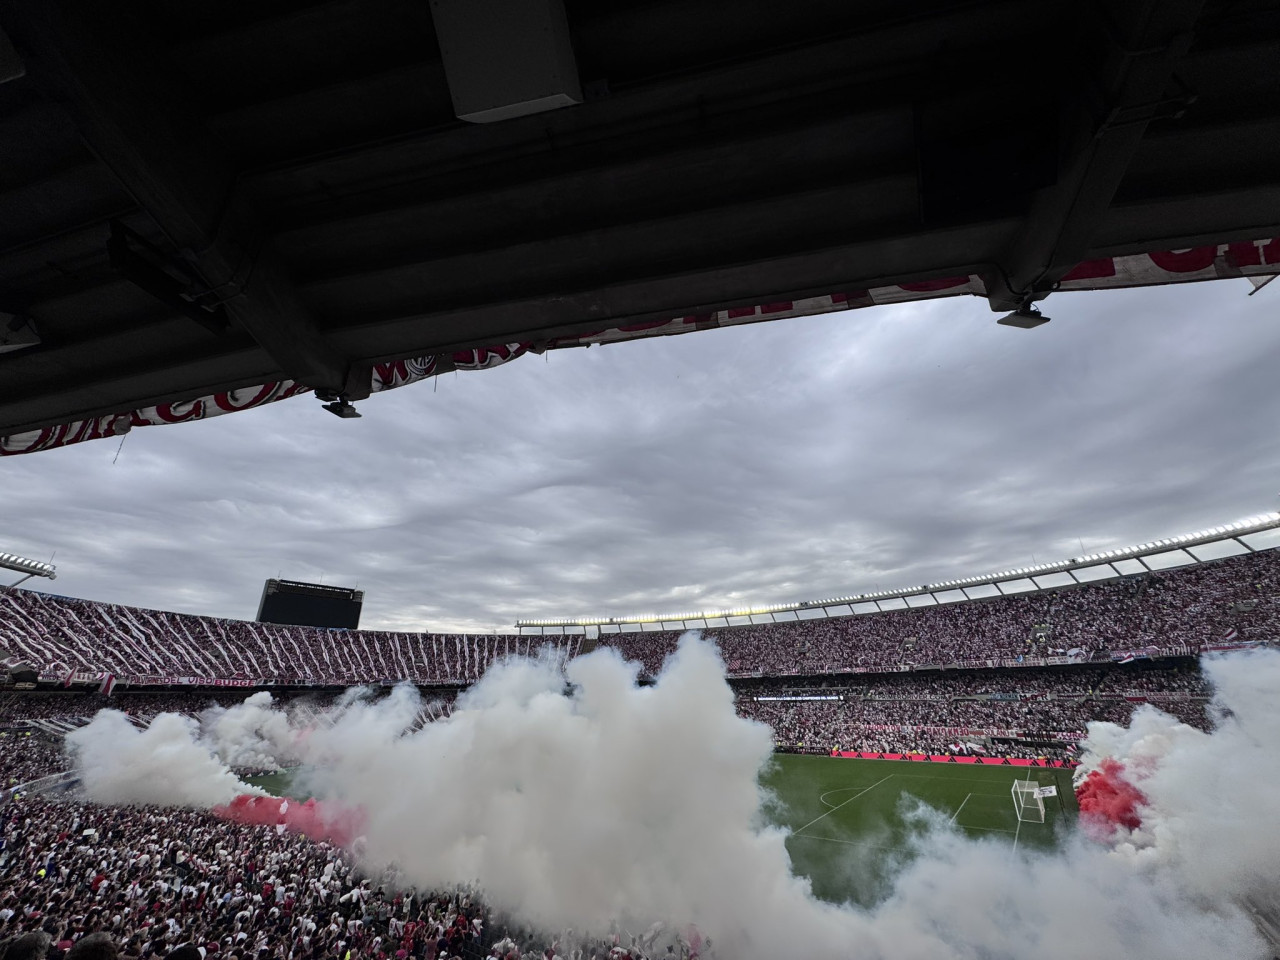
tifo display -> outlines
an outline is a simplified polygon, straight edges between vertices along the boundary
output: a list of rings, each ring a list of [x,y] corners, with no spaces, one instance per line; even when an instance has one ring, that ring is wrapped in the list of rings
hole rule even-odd
[[[806,675],[893,671],[932,666],[998,667],[1061,661],[1111,662],[1165,655],[1194,655],[1205,649],[1267,641],[1280,629],[1280,551],[1269,550],[1188,567],[1064,589],[858,616],[711,630],[733,677]],[[594,643],[581,634],[551,636],[423,634],[330,630],[225,620],[102,604],[21,590],[0,594],[0,647],[39,666],[43,680],[95,684],[104,675],[139,684],[238,685],[283,684],[332,685],[403,680],[423,685],[473,683],[494,660],[551,646],[566,660]],[[675,648],[678,632],[602,634],[597,643],[614,647],[652,676]]]

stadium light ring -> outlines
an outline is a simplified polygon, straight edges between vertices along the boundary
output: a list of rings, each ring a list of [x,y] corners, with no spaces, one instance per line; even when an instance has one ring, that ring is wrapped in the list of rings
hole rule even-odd
[[[1127,547],[1115,548],[1062,561],[1006,570],[999,573],[944,581],[936,585],[877,591],[819,602],[807,601],[756,608],[682,615],[678,617],[662,616],[594,618],[575,621],[581,625],[591,625],[652,622],[656,620],[705,620],[759,615],[805,608],[819,608],[835,604],[872,602],[888,598],[901,598],[944,588],[957,588],[993,584],[1012,577],[1026,577],[1048,572],[1067,572],[1087,565],[1104,564],[1163,551],[1182,544],[1208,542],[1245,533],[1253,533],[1280,526],[1280,512],[1273,511],[1227,524]],[[517,626],[535,624],[539,621],[518,621]],[[572,621],[544,621],[550,626]]]

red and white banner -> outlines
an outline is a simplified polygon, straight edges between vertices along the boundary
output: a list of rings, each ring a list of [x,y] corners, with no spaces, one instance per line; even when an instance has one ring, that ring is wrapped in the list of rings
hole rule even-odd
[[[1256,639],[1250,641],[1229,643],[1227,642],[1222,642],[1205,645],[1201,648],[1203,652],[1226,652],[1258,648],[1262,643]]]
[[[890,753],[886,752],[846,751],[833,750],[830,756],[842,758],[894,760],[913,762],[956,763],[967,763],[987,765],[1004,765],[1025,767],[1068,768],[1079,765],[1072,761],[1064,761],[1034,758],[971,756],[951,754]]]
[[[605,328],[589,333],[555,339],[542,344],[511,343],[374,365],[371,380],[371,392],[385,391],[456,370],[481,370],[507,363],[529,351],[604,344],[881,305],[963,295],[986,296],[985,286],[977,275],[965,275],[925,281],[835,292],[818,296]],[[1083,262],[1064,277],[1057,289],[1064,291],[1126,288],[1229,278],[1266,278],[1280,273],[1280,237],[1110,258]],[[0,456],[34,452],[101,438],[117,437],[133,428],[198,420],[255,407],[311,392],[311,387],[288,380],[171,403],[156,405],[0,437]]]
[[[119,678],[124,682],[130,685],[172,686],[176,685],[189,686],[249,688],[266,685],[267,681],[261,679],[196,677],[190,676],[141,675]]]
[[[977,728],[950,726],[904,724],[849,724],[849,728],[864,732],[879,733],[883,732],[927,734],[933,736],[955,737],[960,736],[977,736],[1020,737],[1024,731],[1010,728],[999,728],[989,727]]]
[[[64,686],[83,685],[97,685],[100,692],[110,695],[119,683],[131,686],[189,686],[251,688],[265,685],[269,682],[261,679],[196,677],[192,676],[139,675],[119,676],[104,672],[93,673],[85,672],[56,673],[46,670],[40,674],[40,681],[62,681]]]
[[[38,680],[45,682],[60,682],[64,687],[68,687],[79,684],[100,684],[107,674],[102,672],[95,673],[76,671],[56,665],[52,665],[39,673]]]

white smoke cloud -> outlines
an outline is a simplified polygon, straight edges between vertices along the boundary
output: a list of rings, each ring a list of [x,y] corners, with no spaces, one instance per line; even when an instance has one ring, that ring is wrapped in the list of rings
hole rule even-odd
[[[387,739],[409,707],[399,704],[378,735],[379,704],[366,705],[315,736],[330,747],[322,787],[333,797],[366,809],[367,858],[376,863],[396,862],[415,882],[429,886],[475,879],[496,906],[546,928],[603,931],[621,917],[633,931],[658,918],[677,928],[692,921],[715,940],[718,956],[763,960],[784,956],[928,958],[1013,957],[1076,958],[1083,953],[1138,958],[1264,956],[1260,941],[1241,911],[1218,898],[1206,903],[1166,877],[1140,872],[1082,840],[1070,840],[1062,853],[1011,855],[1007,845],[966,839],[941,818],[919,844],[925,852],[902,871],[889,898],[873,910],[821,903],[790,867],[784,832],[762,823],[758,774],[772,752],[768,729],[737,716],[715,647],[686,637],[652,688],[635,685],[636,669],[606,649],[571,662],[566,672],[576,691],[565,697],[562,676],[549,665],[515,660],[496,668],[459,701],[450,720]]]
[[[714,940],[716,956],[744,960],[864,956],[911,960],[1035,957],[1062,960],[1091,954],[1147,960],[1268,956],[1235,900],[1236,893],[1278,877],[1274,838],[1266,838],[1270,770],[1280,770],[1280,733],[1264,702],[1280,688],[1280,656],[1211,663],[1206,667],[1233,715],[1215,735],[1176,729],[1142,711],[1132,731],[1096,727],[1092,748],[1151,754],[1151,773],[1143,788],[1170,813],[1155,848],[1172,850],[1161,863],[1122,856],[1075,837],[1056,852],[1010,851],[1007,844],[967,839],[939,815],[916,842],[918,854],[896,877],[891,893],[873,909],[819,902],[791,868],[783,831],[764,823],[759,775],[773,747],[767,728],[738,716],[714,646],[687,636],[652,687],[637,686],[636,669],[607,648],[570,662],[564,673],[551,661],[513,660],[497,666],[457,702],[451,718],[417,728],[420,697],[406,685],[379,702],[353,695],[301,737],[276,737],[272,723],[255,721],[255,749],[284,740],[303,753],[315,790],[333,803],[361,806],[366,814],[364,854],[371,867],[394,862],[412,882],[428,887],[475,881],[496,908],[548,930],[607,931],[617,920],[636,933],[658,920],[677,930],[692,922]],[[225,776],[231,776],[188,725],[181,730]],[[1228,780],[1256,796],[1221,804]],[[119,766],[152,762],[131,752]],[[168,802],[205,803],[174,793]]]
[[[122,712],[103,709],[85,726],[66,735],[66,743],[81,781],[82,793],[99,802],[121,804],[160,804],[205,807],[226,803],[241,793],[263,793],[239,780],[211,750],[198,739],[198,725],[193,719],[177,714],[159,714],[145,730],[134,725]]]
[[[1273,896],[1280,885],[1280,830],[1273,826],[1280,779],[1280,651],[1260,650],[1203,659],[1202,666],[1215,691],[1215,707],[1220,714],[1212,735],[1190,727],[1148,705],[1137,710],[1128,729],[1109,723],[1091,723],[1082,758],[1082,770],[1092,770],[1105,757],[1115,757],[1125,765],[1125,776],[1146,795],[1147,803],[1139,810],[1143,826],[1119,840],[1116,851],[1146,869],[1175,872],[1183,886],[1205,898]]]
[[[228,708],[214,705],[200,714],[200,739],[212,747],[219,759],[228,767],[276,769],[298,760],[297,730],[287,715],[274,707],[274,699],[268,691],[253,694],[241,703]]]

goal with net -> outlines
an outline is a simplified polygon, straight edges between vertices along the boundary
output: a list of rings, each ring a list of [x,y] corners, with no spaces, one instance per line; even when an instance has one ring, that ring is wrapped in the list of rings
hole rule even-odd
[[[1044,797],[1046,792],[1037,781],[1029,780],[1015,780],[1012,786],[1012,797],[1015,811],[1019,821],[1041,823],[1045,822],[1045,812]]]

